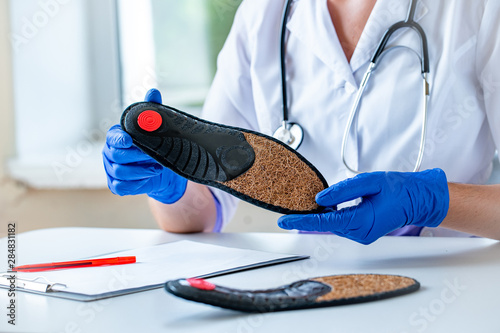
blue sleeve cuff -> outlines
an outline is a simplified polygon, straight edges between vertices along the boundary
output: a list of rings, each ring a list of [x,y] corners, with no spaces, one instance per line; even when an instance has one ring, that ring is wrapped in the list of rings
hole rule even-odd
[[[220,203],[216,196],[212,193],[213,199],[214,197],[214,201],[216,208],[216,221],[213,230],[213,232],[220,233],[222,228],[222,208]]]

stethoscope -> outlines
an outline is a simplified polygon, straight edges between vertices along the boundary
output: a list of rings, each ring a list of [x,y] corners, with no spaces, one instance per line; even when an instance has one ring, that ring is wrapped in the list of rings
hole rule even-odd
[[[422,46],[420,55],[413,50],[409,48],[419,58],[421,65],[421,72],[423,80],[423,116],[419,150],[416,163],[413,172],[419,171],[421,165],[424,151],[427,122],[429,87],[427,76],[429,72],[429,63],[427,39],[424,31],[420,25],[414,20],[417,1],[411,0],[407,16],[405,20],[393,24],[384,34],[378,46],[373,55],[367,70],[362,79],[356,98],[349,115],[347,125],[343,136],[341,152],[341,157],[344,164],[348,170],[356,174],[361,172],[349,166],[345,154],[349,136],[355,118],[358,113],[360,102],[363,94],[371,76],[376,69],[379,60],[385,55],[386,51],[405,46],[397,46],[386,49],[386,45],[394,33],[401,28],[411,28],[416,31],[420,38]],[[283,114],[283,119],[282,124],[275,132],[273,137],[287,144],[294,149],[298,149],[302,142],[304,137],[304,132],[302,127],[298,124],[289,121],[289,112],[286,79],[286,25],[291,9],[291,5],[294,0],[287,0],[283,13],[281,28],[280,55],[281,59],[282,108]]]

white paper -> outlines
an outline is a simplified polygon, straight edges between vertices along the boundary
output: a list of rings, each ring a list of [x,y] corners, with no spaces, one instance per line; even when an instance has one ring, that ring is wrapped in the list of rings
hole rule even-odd
[[[295,257],[295,255],[280,254],[251,250],[232,248],[184,240],[143,248],[124,251],[96,258],[136,256],[136,263],[121,265],[65,269],[43,272],[21,273],[17,274],[18,279],[33,279],[40,276],[53,283],[63,283],[67,287],[56,285],[52,290],[88,295],[97,295],[117,292],[121,290],[140,289],[149,286],[161,285],[167,281],[172,279],[193,277],[235,268],[279,259]]]

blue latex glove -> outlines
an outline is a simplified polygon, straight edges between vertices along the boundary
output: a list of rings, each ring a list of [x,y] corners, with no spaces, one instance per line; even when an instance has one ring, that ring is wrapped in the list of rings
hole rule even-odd
[[[363,244],[369,244],[392,231],[407,225],[412,225],[424,227],[437,227],[447,215],[449,204],[449,195],[446,174],[440,169],[433,169],[415,173],[379,172],[361,174],[353,178],[345,180],[322,191],[316,197],[317,204],[328,208],[324,211],[318,214],[282,216],[277,223],[281,228],[290,230],[295,229],[306,231],[331,232]],[[334,207],[341,203],[362,197],[362,201],[358,205],[335,211]]]
[[[186,188],[187,180],[169,169],[164,167],[149,156],[144,153],[133,144],[132,137],[121,129],[121,125],[115,125],[107,132],[106,143],[102,151],[105,170],[107,174],[108,186],[113,193],[121,196],[126,195],[146,194],[150,197],[166,204],[170,204],[176,202],[184,195]],[[161,95],[159,91],[155,89],[150,89],[146,95],[145,101],[162,104]]]

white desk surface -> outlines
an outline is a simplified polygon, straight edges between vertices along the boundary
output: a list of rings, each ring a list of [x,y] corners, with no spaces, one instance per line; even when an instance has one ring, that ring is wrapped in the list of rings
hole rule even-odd
[[[267,233],[174,235],[157,230],[76,228],[58,228],[34,231],[21,234],[17,236],[18,264],[68,260],[184,239],[228,246],[286,253],[311,254],[311,259],[243,272],[211,279],[215,283],[231,287],[254,289],[270,288],[308,277],[349,273],[380,273],[404,275],[417,279],[421,284],[421,289],[415,293],[386,300],[345,306],[261,314],[247,314],[182,300],[160,289],[86,303],[17,292],[16,327],[9,325],[6,318],[8,297],[5,288],[0,290],[0,332],[236,332],[398,332],[500,332],[500,243],[488,239],[384,237],[370,246],[365,246],[334,236],[324,235],[272,234]],[[6,269],[6,238],[0,240],[0,253],[5,259],[0,261],[0,269]]]

